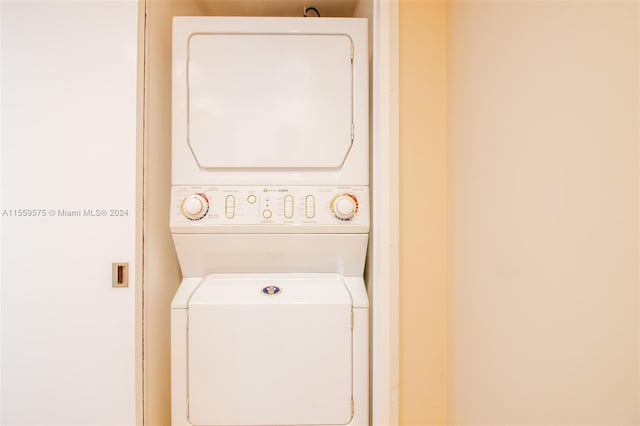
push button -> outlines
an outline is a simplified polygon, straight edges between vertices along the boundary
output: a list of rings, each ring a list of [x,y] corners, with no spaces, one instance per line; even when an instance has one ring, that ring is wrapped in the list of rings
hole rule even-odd
[[[315,199],[313,195],[307,195],[305,198],[305,217],[309,219],[311,219],[315,217]]]
[[[265,209],[262,213],[263,217],[266,219],[268,219],[272,217],[272,211],[268,209]]]
[[[229,219],[233,218],[235,215],[235,197],[232,195],[227,195],[225,199],[225,217]]]
[[[284,198],[284,214],[285,218],[290,219],[293,217],[293,196],[291,195],[286,195]]]

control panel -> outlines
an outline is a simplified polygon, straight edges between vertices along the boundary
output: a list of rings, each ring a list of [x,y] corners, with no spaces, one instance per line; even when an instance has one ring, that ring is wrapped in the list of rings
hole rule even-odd
[[[276,227],[273,232],[282,232],[283,227],[302,227],[300,231],[285,231],[289,232],[312,232],[316,229],[328,232],[327,227],[335,226],[338,232],[368,232],[369,222],[369,188],[364,186],[313,187],[247,186],[181,186],[172,188],[171,224],[174,232],[207,232],[206,228],[234,225],[258,232],[270,232],[263,229]],[[239,232],[231,227],[217,232]]]

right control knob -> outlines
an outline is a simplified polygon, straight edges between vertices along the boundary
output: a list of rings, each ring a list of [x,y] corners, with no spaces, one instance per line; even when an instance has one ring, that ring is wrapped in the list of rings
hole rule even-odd
[[[346,193],[335,196],[330,204],[330,208],[335,217],[340,220],[345,221],[351,220],[355,216],[358,211],[358,201],[355,195]]]

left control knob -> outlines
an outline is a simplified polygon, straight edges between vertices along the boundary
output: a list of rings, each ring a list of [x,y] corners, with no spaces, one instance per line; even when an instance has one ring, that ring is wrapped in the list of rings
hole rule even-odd
[[[197,193],[185,197],[182,203],[181,208],[183,215],[187,218],[191,220],[199,220],[206,216],[208,212],[209,208],[209,203],[208,199],[206,195],[202,193]]]

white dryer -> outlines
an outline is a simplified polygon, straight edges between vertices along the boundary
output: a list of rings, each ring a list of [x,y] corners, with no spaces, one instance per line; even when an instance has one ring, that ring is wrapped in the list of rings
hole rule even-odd
[[[368,49],[366,20],[340,18],[242,18],[174,17],[173,47],[172,198],[170,216],[171,231],[184,278],[171,306],[172,424],[205,426],[368,425],[369,400],[368,300],[363,276],[369,229]]]

